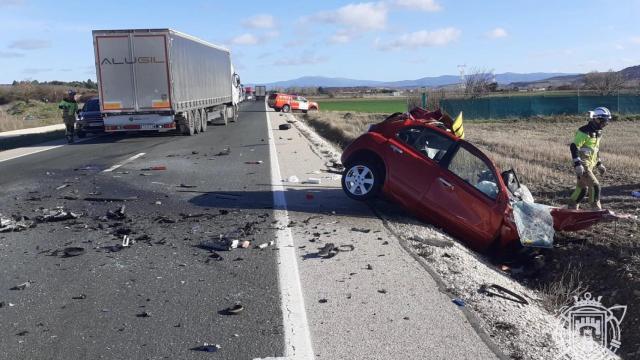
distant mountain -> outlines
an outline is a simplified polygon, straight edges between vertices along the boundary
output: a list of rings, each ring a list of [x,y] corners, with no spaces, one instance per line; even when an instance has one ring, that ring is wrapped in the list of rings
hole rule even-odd
[[[584,85],[586,74],[575,74],[571,75],[564,75],[551,77],[544,79],[529,81],[513,82],[509,85],[517,87],[529,87],[533,86],[538,87],[545,87],[552,86],[556,87],[561,86],[580,86]],[[622,76],[627,86],[632,85],[640,81],[640,65],[632,66],[618,71]]]
[[[308,87],[376,87],[399,88],[432,87],[437,87],[459,83],[461,77],[457,75],[443,75],[435,77],[425,77],[413,80],[392,81],[388,82],[369,80],[358,80],[346,78],[336,78],[317,76],[307,76],[295,79],[270,83],[265,85],[269,88]],[[500,84],[509,84],[515,82],[533,82],[549,78],[561,76],[572,76],[575,74],[557,73],[508,73],[495,74],[496,81]]]

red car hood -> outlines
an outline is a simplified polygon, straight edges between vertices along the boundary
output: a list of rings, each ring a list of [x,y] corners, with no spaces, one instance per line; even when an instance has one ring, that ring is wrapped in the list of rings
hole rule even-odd
[[[616,214],[609,210],[572,210],[564,208],[552,208],[551,213],[554,224],[554,229],[557,231],[576,231],[585,229],[601,221],[612,221],[622,219],[635,219],[635,217],[627,214]]]

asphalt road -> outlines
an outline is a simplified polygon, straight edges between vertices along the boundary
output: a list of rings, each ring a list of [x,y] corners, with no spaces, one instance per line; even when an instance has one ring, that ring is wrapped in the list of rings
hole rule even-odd
[[[261,251],[256,245],[274,240],[275,229],[270,179],[268,132],[262,103],[245,103],[239,121],[225,126],[210,126],[207,132],[193,137],[166,135],[138,136],[107,136],[6,161],[0,163],[0,215],[23,216],[33,220],[59,205],[81,216],[77,219],[54,222],[38,222],[35,228],[0,235],[0,359],[184,359],[210,356],[198,348],[206,343],[220,345],[214,356],[218,359],[247,359],[283,356],[282,314],[278,288],[277,252],[272,245]],[[251,248],[212,252],[210,248],[222,236],[252,241]],[[86,197],[119,198],[133,196],[138,199],[125,202],[86,201]],[[71,246],[87,249],[84,255],[67,258],[61,250]],[[123,205],[126,217],[122,219],[100,218]],[[240,314],[230,315],[223,311],[238,302],[245,308]],[[125,249],[120,246],[125,233],[136,242]],[[109,172],[103,172],[142,152],[139,157]],[[25,282],[31,283],[23,291],[9,289]],[[167,170],[141,170],[164,165]],[[220,155],[226,148],[230,149],[229,155]]]

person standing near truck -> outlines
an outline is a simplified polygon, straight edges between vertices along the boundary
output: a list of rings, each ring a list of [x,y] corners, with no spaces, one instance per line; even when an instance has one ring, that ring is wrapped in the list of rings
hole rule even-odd
[[[76,92],[73,90],[69,90],[66,97],[59,103],[58,108],[62,110],[62,115],[64,123],[66,128],[65,133],[68,143],[73,143],[74,139],[75,131],[75,123],[76,119],[75,116],[78,109],[78,105],[75,99]]]
[[[576,133],[573,143],[570,144],[570,149],[577,181],[576,188],[570,197],[568,207],[571,209],[578,209],[580,203],[588,193],[590,203],[594,208],[601,209],[600,194],[600,185],[598,180],[593,173],[595,167],[602,176],[606,172],[606,168],[603,164],[599,156],[599,149],[603,128],[608,124],[611,119],[611,112],[605,107],[599,107],[589,112],[590,120],[588,124],[580,127]]]

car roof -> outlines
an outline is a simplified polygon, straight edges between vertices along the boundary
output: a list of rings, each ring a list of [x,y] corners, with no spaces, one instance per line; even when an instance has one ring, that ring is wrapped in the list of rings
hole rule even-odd
[[[402,129],[417,126],[429,128],[457,142],[462,140],[447,129],[441,122],[432,118],[428,119],[420,118],[415,118],[406,114],[396,113],[374,126],[373,130],[387,135],[392,136]]]

